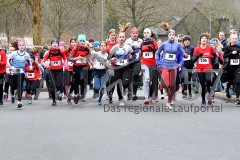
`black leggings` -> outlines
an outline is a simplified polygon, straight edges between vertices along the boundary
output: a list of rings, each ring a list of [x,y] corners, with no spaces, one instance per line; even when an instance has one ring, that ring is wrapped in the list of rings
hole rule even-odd
[[[191,93],[191,87],[191,83],[190,83],[192,79],[192,72],[188,72],[187,75],[188,73],[188,81],[190,84],[184,84],[184,80],[185,81],[183,77],[182,80],[181,79],[183,86],[183,88],[182,93],[184,94],[187,89],[188,89],[190,95]]]
[[[3,87],[4,77],[4,73],[1,73],[0,76],[0,96],[2,99],[3,95]],[[0,99],[1,102],[3,100],[1,99]]]
[[[63,79],[63,70],[62,69],[58,70],[50,70],[48,77],[49,75],[49,90],[52,96],[52,100],[55,101],[56,99],[55,94],[56,90],[62,93]]]
[[[25,75],[24,73],[16,73],[18,74],[11,75],[10,78],[11,91],[11,95],[14,96],[14,90],[17,90],[18,96],[18,101],[21,101],[22,97],[22,88]]]
[[[212,73],[210,72],[198,72],[197,74],[201,85],[202,87],[202,91],[201,95],[202,97],[202,101],[205,102],[206,91],[206,87],[207,87],[207,91],[210,92],[211,81],[211,77]]]
[[[10,75],[9,74],[5,74],[5,79],[4,88],[4,92],[8,95],[10,83]]]
[[[27,79],[26,82],[26,90],[27,94],[34,95],[36,94],[36,89],[40,87],[40,80],[37,80],[31,81]]]
[[[122,81],[122,85],[124,89],[127,89],[129,85],[130,81],[129,68],[128,66],[121,68],[114,71],[115,76],[114,77],[115,81],[120,80]],[[117,84],[117,90],[118,96],[120,100],[123,99],[122,91],[122,87],[121,89],[119,84]]]
[[[88,71],[86,66],[73,66],[73,70],[74,84],[74,93],[75,95],[79,94],[79,84],[81,88],[81,96],[85,96],[86,91],[87,83],[86,84],[88,77]]]

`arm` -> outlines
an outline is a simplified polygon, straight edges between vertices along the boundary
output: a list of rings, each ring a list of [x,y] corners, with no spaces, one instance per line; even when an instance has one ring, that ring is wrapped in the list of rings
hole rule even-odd
[[[5,53],[6,52],[2,51],[3,53],[1,57],[0,66],[6,66],[7,62],[7,58]]]
[[[116,57],[114,56],[116,52],[116,51],[120,50],[119,49],[117,45],[116,45],[114,46],[113,46],[108,56],[108,60],[111,60],[112,57]]]
[[[47,51],[44,55],[43,59],[41,61],[41,65],[47,68],[49,67],[44,65],[46,64],[45,63],[46,61],[49,57],[49,52]]]
[[[226,46],[225,48],[223,57],[224,59],[229,57],[232,53],[231,51],[230,53],[229,46]]]
[[[163,44],[162,44],[155,53],[155,57],[157,65],[161,65],[162,57],[162,55],[160,58],[160,53],[162,52],[165,45]]]
[[[194,54],[192,60],[193,64],[194,63],[199,59],[197,58],[202,57],[203,53],[198,53],[198,49],[196,47],[194,50]]]
[[[68,59],[68,61],[72,62],[75,61],[79,60],[81,58],[79,57],[81,56],[75,57],[74,56],[77,50],[77,47],[75,47],[70,54],[70,55]]]

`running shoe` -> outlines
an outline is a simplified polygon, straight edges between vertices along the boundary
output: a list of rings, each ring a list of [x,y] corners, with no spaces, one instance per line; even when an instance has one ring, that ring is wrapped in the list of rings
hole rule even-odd
[[[155,98],[155,102],[158,102],[159,100],[157,95]]]
[[[237,98],[235,104],[238,105],[240,105],[240,100],[238,99]]]
[[[62,93],[58,92],[58,100],[61,101],[62,101]]]
[[[102,105],[102,104],[101,100],[98,100],[98,105]]]
[[[109,96],[109,104],[112,104],[113,102],[112,98],[113,97]]]
[[[231,96],[228,89],[227,91],[226,89],[226,96],[227,98],[231,98]]]
[[[135,94],[132,99],[134,101],[136,101],[138,98]]]
[[[164,95],[162,93],[161,98],[162,99],[164,99]]]
[[[22,108],[23,105],[22,104],[20,101],[18,101],[17,106],[17,108]]]
[[[15,102],[15,97],[11,97],[11,103],[14,104]]]
[[[32,104],[32,100],[28,100],[28,104]]]
[[[182,97],[183,99],[187,99],[187,93],[182,93]]]
[[[170,103],[166,103],[165,108],[170,110],[174,109],[173,108]]]
[[[75,104],[78,104],[79,100],[79,97],[76,95],[74,95],[73,99]]]
[[[204,100],[201,104],[201,107],[206,107],[206,102]]]
[[[58,103],[54,100],[52,103],[52,106],[56,106],[57,104]]]
[[[1,107],[5,106],[3,105],[3,101],[0,101],[0,107]]]
[[[99,93],[95,93],[94,92],[93,97],[95,100],[98,96],[99,98]]]
[[[189,94],[188,97],[188,99],[192,99],[192,94]]]
[[[149,99],[148,98],[144,100],[144,104],[147,105],[149,104]]]
[[[120,101],[119,106],[121,107],[125,106],[125,103],[123,99],[121,100]]]

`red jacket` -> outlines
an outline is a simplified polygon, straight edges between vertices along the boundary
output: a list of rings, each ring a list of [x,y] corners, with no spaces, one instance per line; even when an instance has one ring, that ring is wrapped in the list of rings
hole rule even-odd
[[[7,63],[7,58],[6,53],[2,50],[0,50],[0,74],[2,74],[6,72],[6,63],[7,65],[6,61]]]
[[[52,70],[58,70],[63,69],[63,61],[67,60],[66,59],[66,55],[61,51],[59,50],[61,49],[52,49],[51,47],[50,51],[49,51],[44,55],[43,62],[44,62],[48,59],[50,60],[50,64],[49,69]]]
[[[26,79],[33,81],[38,80],[40,77],[41,79],[41,73],[40,68],[39,68],[37,63],[34,62],[32,65],[32,70],[30,70],[30,68],[27,62],[25,65],[26,75]]]
[[[80,46],[76,46],[78,47],[73,48],[72,53],[74,58],[78,57],[79,56],[83,57],[79,60],[75,61],[73,61],[73,65],[76,66],[88,66],[88,62],[87,55],[91,54],[91,50],[90,52],[89,48]]]

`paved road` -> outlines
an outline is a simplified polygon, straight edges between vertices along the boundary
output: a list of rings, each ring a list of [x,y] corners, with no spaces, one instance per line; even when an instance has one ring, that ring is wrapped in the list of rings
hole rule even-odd
[[[38,101],[34,101],[32,105],[27,105],[27,101],[22,102],[24,105],[22,110],[17,110],[15,106],[7,102],[5,107],[0,108],[0,160],[7,160],[92,160],[152,160],[156,159],[167,160],[235,160],[239,159],[240,141],[240,115],[240,107],[218,100],[214,105],[214,113],[210,108],[208,112],[200,112],[194,113],[194,110],[189,112],[180,112],[183,106],[197,109],[200,103],[200,99],[189,101],[183,100],[178,95],[175,111],[168,112],[160,110],[162,105],[166,100],[150,105],[153,106],[151,110],[143,105],[143,101],[128,102],[128,108],[113,108],[119,103],[113,103],[111,107],[106,106],[98,106],[96,101],[91,100],[91,102],[84,105],[74,105],[70,106],[66,104],[66,100],[53,107],[45,94],[41,93]],[[92,96],[92,91],[89,91],[87,97]],[[113,101],[117,101],[116,94]],[[110,107],[112,111],[106,112]],[[139,94],[143,94],[141,90]],[[107,104],[105,100],[103,103]]]

